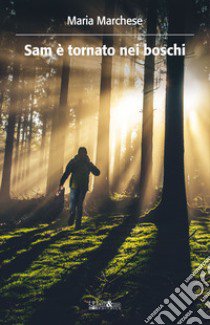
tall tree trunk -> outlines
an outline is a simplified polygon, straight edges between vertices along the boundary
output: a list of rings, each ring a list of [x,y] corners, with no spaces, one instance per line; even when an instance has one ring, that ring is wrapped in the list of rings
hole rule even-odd
[[[11,101],[9,111],[7,130],[6,137],[5,150],[3,168],[2,178],[1,189],[1,199],[5,201],[6,201],[11,198],[10,197],[11,174],[12,168],[13,149],[14,145],[14,138],[16,119],[16,107],[18,99],[18,85],[20,73],[20,63],[16,60],[15,60],[13,68],[13,79],[11,93]]]
[[[81,129],[81,121],[82,105],[82,100],[80,99],[75,109],[75,153],[76,153],[80,145]]]
[[[96,160],[97,164],[101,171],[100,177],[96,178],[94,185],[95,189],[95,193],[98,195],[108,196],[109,192],[109,147],[110,119],[111,90],[112,72],[112,56],[103,56],[102,59],[101,77],[100,92],[100,101],[98,123],[98,135]],[[106,0],[105,5],[105,15],[108,17],[113,17],[115,5],[115,1]],[[103,36],[103,43],[108,47],[113,47],[113,37]],[[113,33],[113,26],[106,26],[105,33]]]
[[[22,131],[21,140],[20,148],[20,151],[18,165],[18,182],[22,181],[23,177],[24,166],[25,148],[25,144],[27,128],[27,111],[25,107],[23,110]],[[24,101],[22,103],[24,106]]]
[[[46,140],[47,124],[47,114],[44,112],[42,115],[42,124],[43,122],[42,129],[41,143],[40,150],[40,154],[39,165],[41,169],[44,163],[45,165],[46,161]]]
[[[183,114],[183,95],[184,73],[184,56],[168,56],[167,61],[167,81],[166,104],[165,131],[165,142],[164,165],[164,177],[162,199],[161,207],[163,208],[163,213],[162,217],[179,219],[187,221],[187,209],[185,183],[184,168],[184,137]],[[180,0],[171,0],[169,4],[169,34],[178,33],[184,33],[185,29],[185,14],[187,4]],[[185,41],[184,36],[168,37],[168,47],[172,46],[176,42],[178,47],[183,45]]]
[[[184,140],[183,117],[183,97],[184,75],[184,56],[167,56],[167,83],[166,104],[165,127],[164,176],[162,200],[157,209],[151,212],[158,227],[158,239],[156,247],[156,263],[154,266],[158,274],[170,276],[171,287],[168,286],[167,292],[163,290],[163,298],[183,281],[191,273],[188,216],[185,186],[184,165]],[[167,2],[169,8],[168,20],[169,25],[168,34],[180,34],[185,32],[185,20],[187,9],[187,1],[177,0],[171,0]],[[185,41],[184,36],[169,36],[167,46],[170,47],[175,43],[180,47]]]
[[[30,173],[31,160],[32,152],[32,147],[33,129],[33,122],[34,104],[34,100],[36,88],[36,80],[37,72],[36,67],[35,67],[31,70],[31,74],[33,77],[33,71],[34,73],[34,79],[30,83],[32,87],[29,97],[29,112],[28,131],[27,146],[26,169],[26,176],[28,177]],[[34,64],[35,65],[35,61]]]
[[[152,164],[153,136],[153,101],[154,81],[155,59],[153,55],[145,56],[144,81],[143,113],[142,138],[141,151],[142,149],[141,163],[140,176],[140,180],[139,189],[137,189],[137,193],[140,193],[141,211],[144,207],[144,203],[150,192],[151,195],[152,183]],[[156,34],[157,26],[157,0],[148,0],[147,27],[147,34]],[[147,46],[151,48],[155,47],[156,37],[154,36],[150,36],[148,35],[146,39]]]
[[[18,116],[17,128],[17,132],[15,146],[15,155],[14,160],[15,172],[13,180],[14,184],[15,185],[16,185],[18,177],[18,170],[19,156],[20,152],[19,148],[20,142],[21,126],[21,116],[22,114],[21,109],[19,109]]]
[[[2,109],[4,98],[3,91],[0,91],[0,125],[2,125]]]
[[[46,192],[49,194],[56,190],[59,184],[59,180],[61,176],[63,171],[64,160],[65,140],[66,130],[67,122],[66,124],[67,114],[67,110],[68,90],[70,70],[69,57],[67,54],[64,56],[61,76],[61,83],[60,98],[59,107],[55,109],[54,115],[53,116],[52,127],[50,144],[49,159],[48,167],[47,186]]]
[[[28,129],[28,122],[29,110],[28,106],[27,106],[26,106],[24,114],[23,132],[22,147],[21,151],[22,155],[21,168],[21,175],[20,177],[22,182],[25,181],[26,174],[26,170],[27,154],[27,147]],[[27,103],[25,104],[27,105]]]
[[[124,163],[122,174],[123,176],[129,168],[130,167],[132,152],[132,130],[130,127],[130,125],[129,124],[127,130],[126,134],[125,151],[123,165]],[[135,62],[134,60],[130,60],[130,67],[129,86],[129,90],[133,90],[135,86]]]
[[[0,56],[0,125],[2,125],[2,110],[4,99],[4,95],[6,83],[8,70],[8,64],[9,66],[10,62],[5,62],[5,57],[2,50],[2,54]],[[3,37],[1,37],[0,41],[0,45],[3,49],[4,45],[4,44],[2,40]]]
[[[122,154],[122,134],[121,125],[118,125],[115,148],[114,156],[113,177],[112,191],[115,192],[119,192],[120,190],[120,185],[121,181],[120,181],[123,170],[122,159],[121,160]],[[124,70],[125,58],[121,57],[119,66],[117,67],[119,72],[118,79],[119,77],[117,100],[123,98],[124,89],[124,85],[125,75]],[[125,46],[125,44],[123,40],[121,40],[120,45],[121,47]]]

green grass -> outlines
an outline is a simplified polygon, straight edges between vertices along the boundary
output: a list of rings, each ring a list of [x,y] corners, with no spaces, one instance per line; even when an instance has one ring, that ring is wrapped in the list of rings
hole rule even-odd
[[[106,217],[98,216],[91,220],[85,219],[85,229],[76,231],[71,227],[63,227],[59,229],[49,229],[46,224],[39,227],[18,229],[0,236],[0,241],[4,258],[1,264],[1,269],[4,270],[1,280],[0,294],[1,298],[0,307],[2,314],[2,324],[25,324],[44,300],[45,294],[51,288],[57,285],[70,275],[76,272],[79,267],[87,262],[92,254],[98,250],[112,231],[122,224],[124,216]],[[87,309],[87,300],[104,300],[121,301],[125,308],[124,313],[129,313],[128,306],[134,303],[131,297],[137,292],[145,292],[150,296],[153,289],[149,285],[149,280],[154,276],[156,271],[148,268],[157,243],[157,229],[153,224],[145,223],[137,224],[119,247],[115,256],[110,259],[103,270],[99,272],[93,283],[84,290],[79,304],[75,301],[75,313],[80,323],[93,323],[96,319],[100,319],[101,315],[91,314]],[[190,239],[192,269],[194,270],[207,257],[210,246],[209,223],[193,221],[190,228],[190,234],[194,234]],[[25,264],[21,267],[22,257]],[[141,304],[135,308],[141,309]],[[113,245],[117,244],[113,238]]]
[[[194,270],[206,259],[210,252],[210,222],[204,222],[194,221],[191,223],[190,232],[191,234],[195,234],[190,238],[191,256],[192,270]]]

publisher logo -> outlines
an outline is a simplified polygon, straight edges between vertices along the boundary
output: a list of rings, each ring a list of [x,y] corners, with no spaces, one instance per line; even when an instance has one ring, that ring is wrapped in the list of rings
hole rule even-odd
[[[95,310],[93,311],[100,310],[121,310],[121,303],[115,302],[113,302],[110,300],[106,301],[102,301],[98,302],[94,301],[89,301],[88,304],[88,309],[91,310]]]

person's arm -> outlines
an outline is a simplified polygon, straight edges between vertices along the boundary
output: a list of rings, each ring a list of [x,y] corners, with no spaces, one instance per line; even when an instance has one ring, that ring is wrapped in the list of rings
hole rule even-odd
[[[98,176],[100,175],[100,171],[91,161],[90,164],[90,170],[92,174],[93,172],[93,175]]]
[[[72,169],[73,161],[71,160],[67,165],[65,171],[62,176],[60,180],[60,186],[61,188],[64,184],[66,180],[69,176],[72,171]]]

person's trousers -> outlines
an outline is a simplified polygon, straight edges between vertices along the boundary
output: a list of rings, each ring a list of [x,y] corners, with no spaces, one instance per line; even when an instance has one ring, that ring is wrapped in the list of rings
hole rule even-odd
[[[78,229],[81,227],[82,218],[83,210],[83,204],[85,197],[87,191],[82,189],[71,189],[70,192],[70,216],[68,224],[71,225],[73,225],[75,221],[75,217],[76,219],[76,223],[75,228]]]

